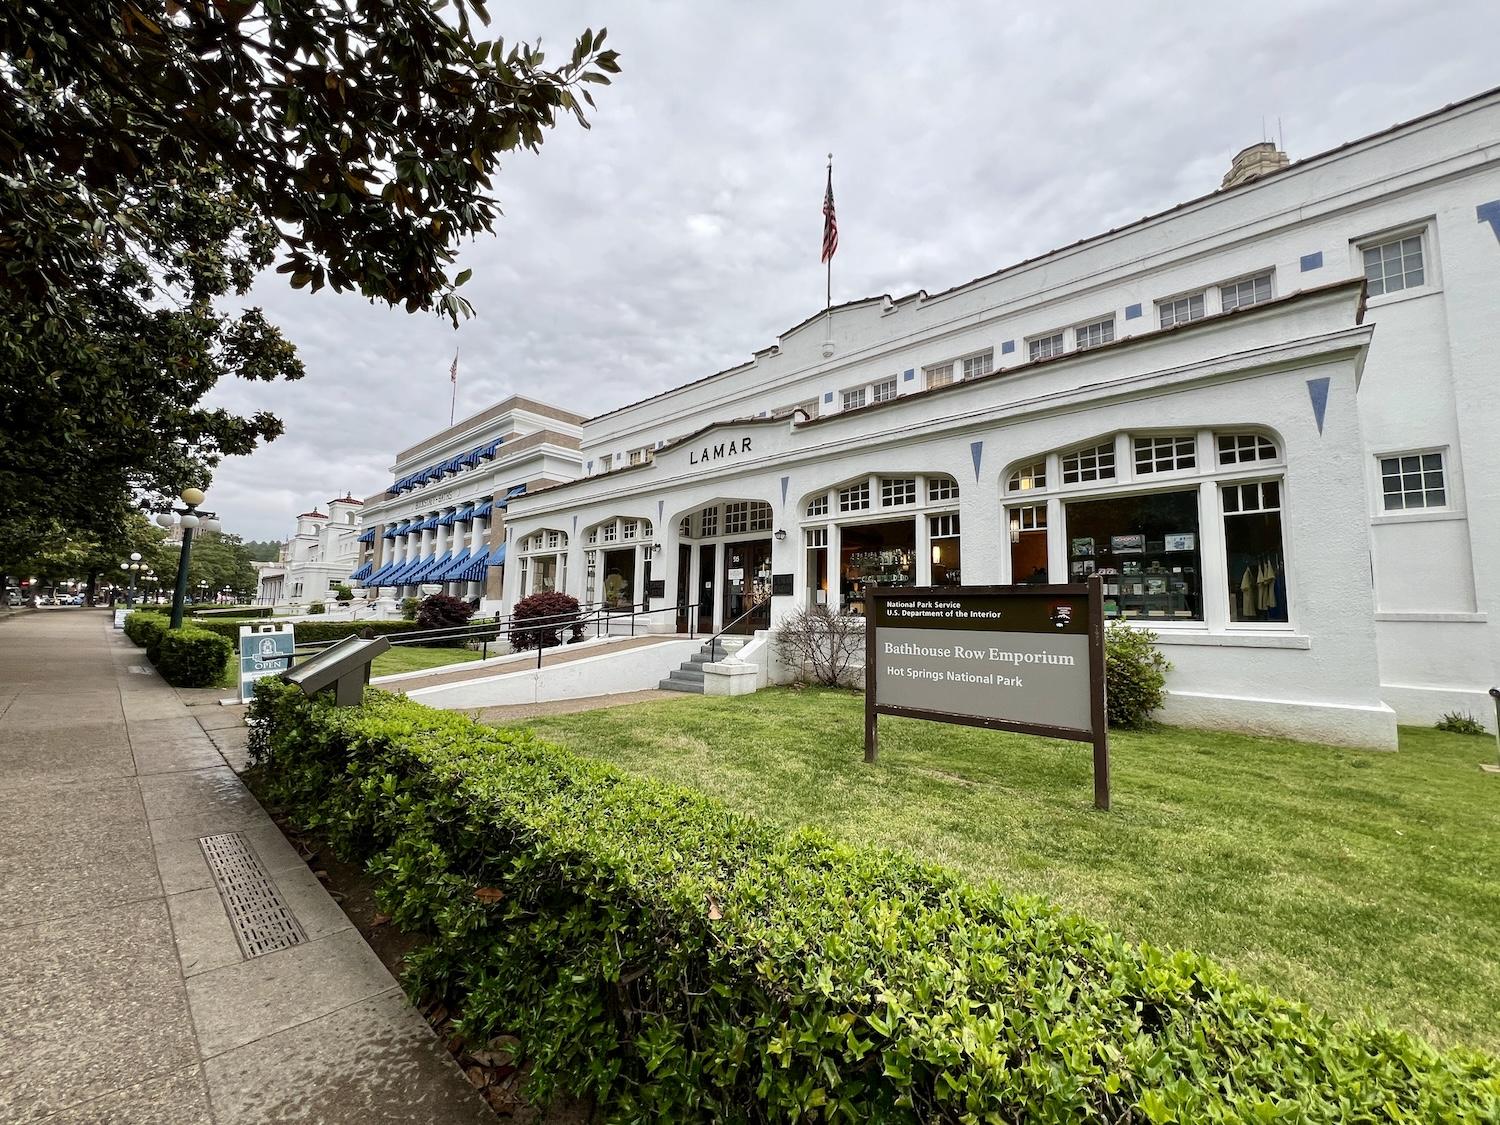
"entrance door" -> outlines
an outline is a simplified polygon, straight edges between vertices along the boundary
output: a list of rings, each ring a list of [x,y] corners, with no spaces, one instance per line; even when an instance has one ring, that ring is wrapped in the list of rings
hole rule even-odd
[[[699,547],[698,625],[698,631],[712,635],[714,631],[713,621],[715,602],[715,563],[716,547],[710,543]]]
[[[692,548],[686,544],[679,544],[678,570],[676,589],[676,603],[677,608],[675,629],[679,634],[689,631],[689,606],[692,600],[691,572]]]
[[[724,624],[726,632],[748,635],[769,625],[771,588],[771,543],[768,539],[724,544]],[[744,619],[731,627],[730,623],[750,611]]]

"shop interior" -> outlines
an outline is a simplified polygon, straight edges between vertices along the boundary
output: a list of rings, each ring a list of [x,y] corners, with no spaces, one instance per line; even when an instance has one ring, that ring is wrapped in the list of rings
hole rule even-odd
[[[909,518],[887,522],[847,525],[840,527],[840,591],[842,612],[863,613],[863,590],[869,586],[902,586],[915,584],[915,520]]]
[[[1074,502],[1066,504],[1066,540],[1068,547],[1069,582],[1081,582],[1096,573],[1103,577],[1104,610],[1107,617],[1203,620],[1198,502],[1196,490],[1189,490]]]

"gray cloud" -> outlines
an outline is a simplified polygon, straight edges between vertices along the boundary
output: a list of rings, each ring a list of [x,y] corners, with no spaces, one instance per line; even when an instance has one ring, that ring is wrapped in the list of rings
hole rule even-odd
[[[822,306],[823,272],[818,262],[825,153],[833,150],[841,242],[834,269],[834,299],[944,288],[1213,190],[1235,152],[1281,122],[1292,158],[1306,156],[1470,95],[1493,83],[1500,33],[1488,0],[1421,3],[1272,0],[1240,8],[1085,3],[1024,7],[966,4],[612,4],[582,1],[497,9],[495,30],[510,39],[540,36],[559,53],[584,26],[608,24],[625,72],[600,97],[591,132],[565,121],[536,156],[517,155],[496,178],[505,213],[495,236],[462,249],[479,315],[459,329],[345,296],[295,293],[270,276],[252,294],[300,347],[309,375],[299,385],[224,385],[214,400],[241,409],[272,409],[287,422],[283,439],[220,468],[210,498],[230,529],[254,538],[285,537],[296,514],[347,490],[364,497],[386,484],[393,454],[448,423],[450,361],[460,351],[459,416],[521,391],[594,414],[740,362]]]

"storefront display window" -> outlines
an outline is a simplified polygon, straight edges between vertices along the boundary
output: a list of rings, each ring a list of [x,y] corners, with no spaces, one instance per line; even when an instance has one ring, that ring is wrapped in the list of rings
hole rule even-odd
[[[1230,619],[1234,622],[1265,622],[1284,623],[1289,620],[1281,522],[1280,483],[1275,481],[1223,485],[1222,492]]]
[[[1103,576],[1105,614],[1111,617],[1197,621],[1203,620],[1198,502],[1196,490],[1186,490],[1067,503],[1065,526],[1070,581],[1079,582],[1096,573]]]
[[[909,519],[869,524],[846,525],[840,528],[840,607],[843,612],[863,613],[863,590],[868,586],[899,586],[915,584],[915,520]]]
[[[614,609],[631,609],[634,598],[637,553],[634,548],[602,551],[602,583],[603,601],[606,607]]]
[[[1009,514],[1009,528],[1011,548],[1011,567],[1012,583],[1020,585],[1047,584],[1049,580],[1047,525],[1047,509],[1045,504],[1012,508]]]

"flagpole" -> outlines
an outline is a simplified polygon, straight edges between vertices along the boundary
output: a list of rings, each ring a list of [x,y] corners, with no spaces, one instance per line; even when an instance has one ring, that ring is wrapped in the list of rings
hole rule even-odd
[[[825,313],[831,317],[831,268],[833,255],[829,254],[827,258],[826,267]],[[828,189],[831,193],[831,174],[833,153],[828,153]]]
[[[456,349],[453,363],[450,369],[450,380],[452,387],[450,402],[450,429],[454,422],[456,407],[457,374],[458,358],[458,350]]]

